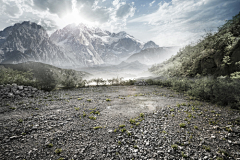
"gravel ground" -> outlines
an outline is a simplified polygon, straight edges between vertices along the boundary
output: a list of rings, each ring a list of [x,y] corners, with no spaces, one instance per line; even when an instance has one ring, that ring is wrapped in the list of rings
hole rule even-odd
[[[19,99],[2,99],[0,107],[0,159],[24,159],[28,160],[39,159],[47,160],[74,159],[173,159],[240,159],[240,112],[220,107],[204,102],[196,101],[168,89],[157,86],[100,86],[70,90],[47,92],[39,92],[32,97]]]

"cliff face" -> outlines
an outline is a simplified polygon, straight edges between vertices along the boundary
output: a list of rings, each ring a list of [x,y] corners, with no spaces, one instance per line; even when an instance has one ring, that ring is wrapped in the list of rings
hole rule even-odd
[[[83,24],[75,25],[71,24],[61,29],[60,29],[53,33],[50,38],[53,42],[59,46],[71,57],[84,66],[98,65],[106,63],[110,64],[114,64],[119,63],[133,54],[139,52],[143,49],[152,48],[159,48],[155,43],[151,41],[144,44],[144,43],[136,39],[132,36],[123,31],[118,33],[113,33],[94,27],[90,27]]]
[[[41,62],[58,66],[68,66],[73,64],[73,61],[56,45],[50,40],[48,35],[45,29],[35,23],[27,22],[18,23],[13,26],[7,28],[0,32],[0,57],[1,63],[19,63],[28,61],[32,61]]]

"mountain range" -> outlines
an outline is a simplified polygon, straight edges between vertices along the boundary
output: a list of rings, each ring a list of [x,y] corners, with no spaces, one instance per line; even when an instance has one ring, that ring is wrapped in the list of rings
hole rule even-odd
[[[127,62],[131,62],[138,61],[143,64],[150,65],[151,65],[155,64],[160,63],[170,58],[173,54],[177,53],[177,52],[179,48],[177,47],[151,47],[153,48],[148,48],[144,49],[139,52],[132,55],[125,61]]]
[[[150,55],[146,55],[153,51],[155,53],[163,52],[166,54],[161,48],[152,41],[144,43],[123,31],[118,33],[113,33],[96,27],[92,27],[82,24],[77,25],[73,24],[68,25],[62,29],[56,30],[50,37],[44,28],[38,24],[27,21],[5,28],[3,31],[0,31],[0,63],[10,63],[15,64],[30,61],[40,62],[60,67],[68,67],[73,68],[82,67],[86,67],[105,64],[116,64],[128,58],[136,53],[147,54],[144,56],[152,56]],[[138,57],[137,59],[131,58],[131,61],[139,60],[141,62]],[[155,52],[155,50],[159,50],[159,52]]]

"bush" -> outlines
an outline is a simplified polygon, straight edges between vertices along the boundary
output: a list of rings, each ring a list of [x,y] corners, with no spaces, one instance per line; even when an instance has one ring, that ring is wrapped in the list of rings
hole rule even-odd
[[[27,85],[36,86],[35,83],[35,81],[33,77],[33,73],[30,71],[26,72],[10,69],[12,68],[6,68],[2,66],[0,69],[0,84],[10,84],[15,83],[19,85]]]
[[[155,84],[167,87],[170,87],[177,91],[181,92],[185,92],[190,96],[196,97],[196,98],[209,101],[221,105],[227,105],[231,106],[231,108],[235,109],[239,109],[240,103],[240,88],[239,83],[240,85],[240,79],[235,78],[223,77],[215,78],[209,77],[205,77],[203,78],[173,78],[163,79],[155,81]]]
[[[36,73],[37,79],[37,83],[36,81],[37,88],[42,90],[49,91],[50,91],[56,88],[57,84],[58,84],[57,77],[54,76],[50,69],[45,69],[39,68],[37,75]]]

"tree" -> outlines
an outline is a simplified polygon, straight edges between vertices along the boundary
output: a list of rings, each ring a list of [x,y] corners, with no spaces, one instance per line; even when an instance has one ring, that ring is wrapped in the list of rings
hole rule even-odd
[[[72,70],[66,70],[64,75],[65,79],[66,80],[62,81],[62,85],[66,88],[75,88],[77,85],[77,80],[78,80],[76,75],[74,71]]]

